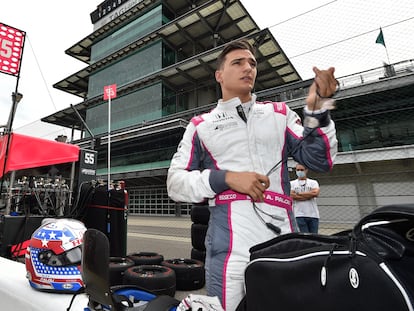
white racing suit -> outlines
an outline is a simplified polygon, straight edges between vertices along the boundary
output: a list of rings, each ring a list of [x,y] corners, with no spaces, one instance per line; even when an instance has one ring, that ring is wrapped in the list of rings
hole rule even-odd
[[[219,297],[224,309],[228,311],[234,311],[244,295],[244,269],[250,258],[249,248],[273,238],[277,235],[266,226],[267,221],[281,229],[281,233],[297,231],[290,195],[290,185],[287,162],[289,156],[314,171],[330,171],[337,149],[336,131],[328,111],[315,113],[311,117],[312,123],[321,126],[316,128],[302,127],[300,117],[284,103],[256,103],[254,94],[247,118],[235,109],[242,103],[237,97],[225,102],[219,101],[218,105],[210,112],[193,118],[188,125],[168,170],[167,187],[169,196],[174,200],[180,202],[201,202],[209,198],[210,219],[206,239],[206,283],[207,295]],[[256,202],[257,209],[253,208],[253,204],[249,196],[231,191],[225,182],[225,171],[248,171],[266,174],[277,164],[277,168],[269,175],[270,185],[265,194],[264,202]]]

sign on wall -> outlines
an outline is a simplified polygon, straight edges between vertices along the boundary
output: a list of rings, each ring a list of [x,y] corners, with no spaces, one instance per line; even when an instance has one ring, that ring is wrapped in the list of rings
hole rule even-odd
[[[97,9],[90,14],[91,20],[95,30],[103,26],[112,21],[116,18],[120,16],[139,3],[144,0],[106,0],[97,6]]]

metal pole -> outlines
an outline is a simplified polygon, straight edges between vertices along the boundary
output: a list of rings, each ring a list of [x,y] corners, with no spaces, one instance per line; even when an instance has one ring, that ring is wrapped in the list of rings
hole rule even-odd
[[[1,180],[0,189],[0,193],[2,193],[3,189],[4,179],[5,181],[6,170],[9,153],[10,146],[12,138],[12,126],[17,105],[20,100],[22,96],[22,95],[17,92],[19,79],[19,75],[17,78],[16,86],[16,90],[12,95],[12,107],[10,113],[8,122],[5,134],[5,140],[6,146],[4,158],[3,168],[2,172],[3,172]]]
[[[108,183],[107,188],[108,186],[108,191],[110,191],[110,179],[111,161],[111,95],[112,95],[110,91],[109,94],[110,92],[108,99],[108,160],[107,158],[108,164],[108,174],[107,179],[108,177]]]
[[[391,65],[390,58],[389,57],[388,50],[386,46],[384,46],[386,51],[387,61],[388,59],[388,64]]]
[[[12,171],[11,173],[11,177],[10,177],[8,193],[6,207],[5,215],[9,215],[11,211],[12,199],[12,191],[13,185],[15,181],[15,175],[16,171]]]
[[[72,162],[70,178],[69,193],[68,211],[70,216],[72,214],[73,202],[72,203],[73,197],[73,191],[75,175],[75,169],[76,171],[75,163],[77,162]],[[78,185],[78,189],[77,190],[79,191],[78,196],[80,195],[80,185]],[[66,216],[65,214],[64,216]],[[79,173],[80,175],[80,172]]]
[[[108,101],[108,153],[108,160],[107,158],[108,164],[108,170],[107,175],[108,173],[107,180],[108,178],[107,185],[107,206],[109,207],[110,205],[110,199],[111,195],[110,190],[110,180],[111,160],[111,104],[112,88],[109,92]],[[106,219],[107,223],[106,224],[107,228],[106,228],[108,236],[110,235],[111,231],[111,227],[110,212],[108,207],[107,211]]]
[[[2,175],[0,185],[0,195],[1,195],[5,178],[5,172],[7,164],[8,157],[11,139],[13,120],[14,122],[14,117],[16,110],[17,105],[20,100],[22,96],[22,95],[18,93],[18,88],[20,76],[20,69],[22,65],[23,55],[25,40],[25,39],[22,40],[22,44],[21,51],[22,51],[20,59],[19,69],[16,80],[15,92],[12,95],[12,107],[9,118],[7,126],[6,139],[6,146]],[[10,187],[12,186],[11,184]]]
[[[95,143],[94,139],[95,139],[94,135],[90,129],[87,124],[82,117],[76,108],[71,104],[70,106],[73,110],[77,116],[78,118],[82,123],[85,128],[88,132],[91,137],[91,149],[95,150]],[[72,130],[73,132],[73,129]]]

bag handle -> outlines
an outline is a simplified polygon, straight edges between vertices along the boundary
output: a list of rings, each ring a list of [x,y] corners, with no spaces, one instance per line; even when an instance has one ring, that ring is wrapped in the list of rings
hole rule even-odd
[[[403,218],[412,219],[414,222],[414,204],[400,204],[398,205],[388,205],[378,208],[371,213],[361,219],[354,227],[353,232],[353,236],[357,238],[362,237],[363,226],[371,222],[389,221]]]

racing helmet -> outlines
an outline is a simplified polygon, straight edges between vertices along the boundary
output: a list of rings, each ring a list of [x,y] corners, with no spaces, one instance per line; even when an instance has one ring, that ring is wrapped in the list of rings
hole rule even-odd
[[[43,221],[41,225],[32,235],[25,256],[25,262],[28,280],[31,286],[36,289],[42,291],[69,293],[74,293],[83,287],[83,283],[80,271],[83,235],[86,230],[85,225],[79,220],[63,218],[59,219],[49,218]]]

